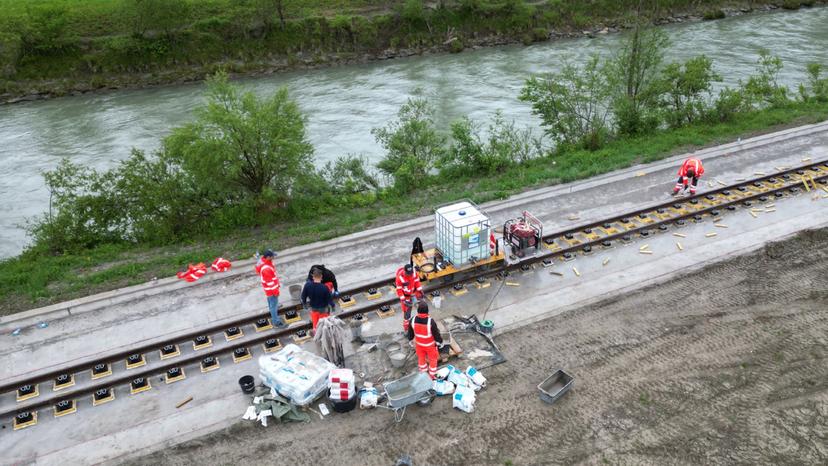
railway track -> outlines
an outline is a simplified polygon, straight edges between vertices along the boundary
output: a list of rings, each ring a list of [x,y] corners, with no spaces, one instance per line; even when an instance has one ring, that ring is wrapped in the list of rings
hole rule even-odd
[[[126,386],[132,394],[150,389],[150,377],[163,375],[168,384],[183,379],[185,367],[198,367],[202,373],[220,368],[221,358],[230,356],[235,363],[252,358],[253,351],[259,347],[266,352],[277,351],[285,342],[309,340],[310,323],[302,319],[301,304],[280,308],[283,319],[294,324],[287,328],[272,329],[267,313],[192,331],[160,343],[156,342],[109,355],[99,360],[34,374],[24,380],[0,382],[0,395],[3,401],[0,418],[13,417],[15,430],[36,424],[38,411],[51,407],[56,417],[76,412],[81,397],[92,397],[93,406],[113,400],[116,388]],[[476,282],[502,278],[513,270],[528,270],[538,263],[548,265],[612,246],[616,242],[629,242],[693,222],[700,222],[740,208],[752,209],[754,205],[809,191],[828,193],[828,160],[771,173],[730,185],[720,186],[694,196],[675,198],[667,202],[545,235],[539,253],[489,269],[468,267],[441,283],[428,283],[424,288],[428,295],[447,288],[461,289]],[[345,319],[374,312],[389,312],[398,307],[392,278],[358,286],[343,293],[342,311],[338,316]]]

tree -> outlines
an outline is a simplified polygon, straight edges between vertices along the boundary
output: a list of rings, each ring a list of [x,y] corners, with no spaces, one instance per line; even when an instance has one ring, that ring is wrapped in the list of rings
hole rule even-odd
[[[664,57],[665,51],[669,44],[669,38],[662,29],[652,27],[644,28],[638,22],[633,30],[609,62],[608,67],[609,77],[613,89],[612,108],[618,133],[632,135],[641,134],[658,127],[657,109],[658,97],[658,72]]]
[[[748,98],[754,103],[761,105],[779,106],[788,103],[787,88],[778,82],[778,76],[783,67],[783,63],[779,57],[771,55],[769,51],[765,49],[760,49],[755,74],[749,77],[748,81],[744,85],[744,90]]]
[[[143,37],[150,31],[160,31],[167,36],[171,36],[174,30],[187,22],[190,12],[190,7],[186,0],[123,0],[122,13],[130,24],[134,35]]]
[[[720,76],[713,70],[711,60],[705,56],[701,55],[688,60],[684,63],[672,63],[666,66],[662,73],[660,84],[662,88],[661,106],[664,111],[665,119],[670,127],[678,127],[695,122],[707,114],[707,100],[710,95],[713,82],[722,80]]]
[[[231,199],[252,198],[260,207],[275,202],[283,203],[289,199],[296,179],[311,169],[313,149],[306,136],[305,119],[295,102],[289,99],[287,88],[282,88],[269,98],[260,99],[250,92],[243,92],[237,87],[229,83],[226,74],[220,73],[207,80],[207,103],[196,110],[196,120],[174,130],[164,141],[164,157],[180,164],[183,170],[192,174],[194,182],[209,186],[212,191],[221,193]]]
[[[533,113],[540,117],[548,135],[558,143],[593,150],[600,148],[606,141],[609,135],[608,123],[610,88],[606,71],[601,68],[598,55],[593,55],[581,69],[569,63],[564,65],[560,73],[551,73],[538,77],[533,77],[527,80],[519,98],[532,104]]]
[[[446,138],[437,131],[433,118],[434,110],[425,98],[416,96],[408,99],[398,112],[397,119],[384,127],[371,130],[376,140],[386,151],[384,158],[377,164],[377,168],[394,179],[394,187],[404,193],[413,189],[417,181],[425,178],[445,151]]]

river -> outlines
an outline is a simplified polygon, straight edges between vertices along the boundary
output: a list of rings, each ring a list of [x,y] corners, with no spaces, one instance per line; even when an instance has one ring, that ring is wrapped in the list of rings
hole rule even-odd
[[[308,118],[308,131],[319,163],[350,153],[361,153],[376,161],[382,154],[370,131],[392,119],[402,103],[419,87],[435,105],[441,126],[465,114],[478,121],[487,121],[497,108],[520,125],[537,127],[538,121],[530,115],[528,106],[516,99],[525,78],[533,73],[556,69],[563,59],[578,62],[593,52],[606,53],[619,41],[619,35],[556,41],[533,45],[481,49],[458,54],[417,57],[360,65],[281,74],[242,80],[243,86],[264,95],[286,85]],[[54,167],[63,156],[91,168],[108,168],[129,155],[131,147],[152,151],[169,129],[190,119],[194,108],[202,102],[202,84],[85,95],[0,107],[0,243],[0,258],[18,254],[26,246],[25,220],[48,210],[49,196],[40,173]],[[804,79],[804,65],[815,60],[828,65],[828,8],[747,15],[716,21],[667,26],[672,43],[667,60],[680,60],[705,53],[730,86],[751,73],[759,49],[764,46],[783,59],[782,81],[792,87]]]

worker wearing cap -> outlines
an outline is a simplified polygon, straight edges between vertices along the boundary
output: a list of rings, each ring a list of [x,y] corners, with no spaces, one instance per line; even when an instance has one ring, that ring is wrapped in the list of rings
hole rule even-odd
[[[418,303],[417,314],[410,319],[410,324],[407,331],[407,337],[409,341],[413,341],[418,359],[418,367],[420,372],[427,372],[431,379],[435,378],[439,356],[438,348],[444,345],[443,340],[438,327],[436,321],[430,317],[428,305],[424,302]]]
[[[401,306],[403,313],[403,329],[406,333],[409,329],[409,321],[411,317],[411,310],[413,306],[413,298],[422,299],[423,295],[422,286],[418,274],[414,271],[414,267],[409,263],[398,269],[395,278],[396,292],[400,300]]]
[[[699,178],[704,174],[704,168],[700,160],[695,158],[688,158],[682,165],[678,173],[678,179],[672,194],[674,195],[678,194],[682,187],[686,190],[689,188],[690,195],[695,195]]]
[[[285,326],[278,313],[278,303],[280,292],[280,283],[272,260],[277,254],[268,248],[260,257],[257,252],[256,256],[258,260],[255,269],[260,278],[266,296],[272,324],[278,327]]]

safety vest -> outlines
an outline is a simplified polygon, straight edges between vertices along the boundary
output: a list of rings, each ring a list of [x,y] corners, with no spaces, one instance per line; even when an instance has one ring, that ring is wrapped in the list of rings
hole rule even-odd
[[[397,294],[400,297],[410,297],[413,293],[422,294],[422,287],[418,276],[416,272],[411,276],[406,275],[403,266],[397,270],[395,281]]]
[[[700,160],[693,158],[688,158],[682,165],[679,171],[678,176],[683,177],[687,176],[688,170],[692,168],[694,172],[696,177],[701,177],[704,172],[704,168]]]
[[[215,259],[211,266],[212,269],[217,272],[224,272],[230,269],[232,264],[226,259],[220,257]]]
[[[278,278],[275,272],[275,268],[270,261],[264,261],[264,259],[258,269],[260,275],[263,288],[267,296],[278,296],[280,286]]]
[[[493,231],[489,237],[490,252],[493,257],[496,253],[497,247],[497,241]]]
[[[435,345],[436,343],[431,330],[432,319],[428,316],[425,324],[416,321],[416,317],[426,317],[426,315],[418,314],[417,316],[413,317],[411,322],[413,327],[414,335],[417,346],[428,347]]]

